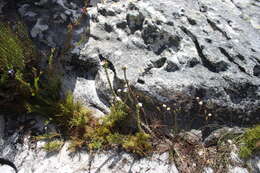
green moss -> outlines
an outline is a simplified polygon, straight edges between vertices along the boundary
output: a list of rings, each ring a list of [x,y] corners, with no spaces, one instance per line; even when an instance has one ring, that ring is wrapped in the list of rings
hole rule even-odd
[[[103,148],[104,147],[103,138],[100,138],[100,140],[95,140],[88,144],[88,148],[91,150],[99,150]]]
[[[260,146],[256,144],[259,143],[260,139],[260,125],[258,125],[252,128],[249,128],[245,133],[240,140],[240,141],[242,145],[240,148],[240,152],[239,154],[241,158],[247,158],[251,156],[253,152],[260,151]]]
[[[63,120],[62,124],[63,122],[67,123],[63,125],[67,126],[69,125],[71,128],[74,127],[84,127],[88,122],[91,115],[92,114],[90,110],[83,106],[83,104],[78,101],[74,101],[73,95],[70,91],[66,96],[64,100],[61,101],[58,105],[59,112],[58,113],[56,116],[62,118]],[[64,120],[65,118],[65,122]]]
[[[83,110],[87,108],[82,108],[81,104],[73,101],[73,96],[71,95],[65,100],[66,104],[62,104],[66,107],[62,109],[68,117],[72,117],[69,121],[69,123],[74,123],[74,126],[70,126],[70,130],[71,141],[70,150],[74,151],[85,146],[88,150],[92,151],[106,149],[116,147],[120,147],[130,152],[143,156],[147,154],[151,151],[152,147],[151,143],[151,139],[149,135],[143,132],[135,133],[137,134],[122,133],[121,128],[126,125],[127,121],[126,121],[130,115],[128,106],[123,103],[119,101],[114,104],[111,108],[110,114],[105,117],[101,119],[97,119],[93,117],[91,113],[85,111]],[[74,119],[74,115],[81,117],[84,115],[85,118]]]
[[[68,148],[69,151],[72,152],[76,152],[78,149],[82,149],[86,142],[84,141],[86,140],[83,140],[77,137],[72,137],[71,140],[71,142]]]
[[[125,124],[124,122],[127,118],[129,109],[128,108],[123,102],[120,101],[116,101],[111,108],[111,113],[102,119],[101,118],[102,123],[98,123],[98,121],[96,121],[97,123],[93,126],[91,126],[87,127],[86,132],[86,139],[89,141],[87,145],[90,150],[94,150],[99,149],[106,148],[110,146],[115,144],[119,144],[116,139],[117,135],[118,136],[122,137],[124,135],[120,135],[118,131],[120,131],[121,127]]]
[[[38,136],[35,137],[35,140],[39,141],[40,140],[48,140],[52,139],[56,137],[60,137],[61,135],[58,133],[47,133],[49,134],[45,134]]]
[[[99,124],[95,125],[97,126],[92,126],[91,128],[91,126],[86,128],[86,134],[85,136],[88,144],[87,144],[90,150],[95,149],[92,147],[95,143],[99,143],[103,145],[103,149],[107,144],[106,136],[110,134],[111,134],[111,133],[110,129],[106,127]]]
[[[47,142],[43,147],[44,150],[48,152],[52,152],[59,151],[63,145],[65,143],[63,142],[58,140],[54,140],[54,141]]]
[[[111,111],[109,115],[104,118],[104,122],[105,126],[113,128],[118,127],[122,125],[124,125],[124,121],[130,118],[129,116],[131,116],[130,114],[130,110],[129,108],[124,102],[120,101],[116,101],[112,106],[110,109]]]
[[[126,135],[123,135],[119,133],[114,133],[112,134],[108,134],[110,135],[106,136],[106,139],[110,145],[116,145],[114,144],[122,145],[123,143],[123,141],[126,137]]]
[[[125,150],[132,152],[141,156],[145,156],[146,155],[152,151],[151,138],[149,134],[143,132],[139,132],[134,135],[132,135],[128,137],[125,139],[124,140],[122,145]]]

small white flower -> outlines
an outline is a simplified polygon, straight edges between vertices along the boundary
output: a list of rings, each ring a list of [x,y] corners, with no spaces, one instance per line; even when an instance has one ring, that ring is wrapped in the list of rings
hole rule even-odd
[[[200,100],[199,105],[203,105],[203,101],[201,101]]]
[[[123,92],[126,93],[128,92],[128,88],[124,88]]]
[[[137,105],[138,107],[142,107],[143,106],[142,103],[139,102]]]
[[[106,63],[106,61],[102,61],[100,62],[101,66],[104,66]]]
[[[14,75],[12,74],[14,74],[14,70],[13,69],[9,69],[11,70],[8,70],[8,74]]]
[[[210,117],[213,115],[210,113],[207,115]]]
[[[197,97],[196,96],[196,100],[199,100],[201,98]]]
[[[118,94],[119,93],[123,91],[120,89],[117,90]]]
[[[100,119],[98,120],[99,124],[103,124],[103,119]]]
[[[232,140],[231,141],[230,139],[226,141],[230,144],[232,144]]]
[[[198,152],[199,157],[200,156],[202,156],[204,152],[201,150]]]
[[[140,72],[143,73],[146,71],[142,68],[140,68]]]
[[[165,104],[161,105],[165,108],[167,107]]]
[[[115,96],[116,101],[121,101],[121,98],[117,96],[116,98]]]
[[[170,111],[172,109],[169,107],[167,107],[167,111]]]

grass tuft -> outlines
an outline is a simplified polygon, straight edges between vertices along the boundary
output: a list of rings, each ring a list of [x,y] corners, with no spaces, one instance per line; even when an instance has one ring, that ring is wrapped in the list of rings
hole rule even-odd
[[[54,140],[54,141],[47,142],[43,147],[44,150],[48,152],[55,152],[59,151],[62,147],[64,143],[64,142],[58,140]]]
[[[254,152],[259,151],[260,151],[260,144],[259,146],[260,138],[260,125],[258,125],[252,128],[247,129],[247,130],[243,136],[241,137],[240,142],[242,146],[240,147],[240,151],[239,153],[240,157],[245,159],[251,156]]]

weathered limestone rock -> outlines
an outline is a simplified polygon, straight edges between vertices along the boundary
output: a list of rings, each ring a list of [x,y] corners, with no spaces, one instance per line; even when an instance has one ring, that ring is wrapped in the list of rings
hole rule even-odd
[[[90,2],[90,6],[95,6],[89,9],[87,14],[83,10],[84,5],[83,1],[75,0],[48,0],[44,1],[23,1],[17,4],[19,13],[28,25],[32,36],[40,48],[53,47],[64,49],[72,46],[70,58],[66,58],[67,63],[63,69],[70,68],[71,70],[65,70],[64,88],[73,90],[77,98],[80,94],[80,99],[104,113],[108,112],[109,101],[111,97],[105,76],[100,65],[102,60],[106,59],[112,64],[114,75],[114,89],[120,88],[123,80],[122,66],[128,66],[127,76],[135,90],[145,96],[149,96],[157,104],[167,103],[171,108],[173,104],[181,102],[185,99],[189,102],[183,105],[181,109],[189,111],[194,115],[205,116],[209,113],[213,115],[212,119],[231,124],[235,122],[243,123],[259,121],[260,93],[260,60],[259,1],[255,0],[240,1],[229,0],[225,1],[217,0],[198,0],[194,1],[182,0],[166,1],[162,0],[154,1],[149,0],[135,1],[110,1],[98,4],[99,0]],[[200,98],[203,103],[203,113],[198,109],[198,105],[193,103],[196,97]]]
[[[42,1],[35,1],[31,2],[25,1],[19,2],[16,4],[18,9],[19,14],[29,27],[32,38],[36,41],[37,45],[40,49],[57,48],[67,49],[72,46],[73,46],[72,52],[79,53],[79,49],[82,43],[86,41],[86,35],[89,31],[89,21],[88,16],[85,11],[83,7],[85,6],[84,1],[78,0],[53,0],[46,0]]]
[[[256,17],[259,13],[258,1],[251,0],[240,3],[236,1],[222,1],[218,0],[210,1],[204,0],[190,1],[186,0],[182,1],[145,0],[145,1],[122,2],[105,4],[89,10],[90,20],[90,31],[91,35],[81,54],[86,59],[103,57],[113,64],[118,81],[123,80],[122,66],[128,66],[127,75],[129,80],[136,90],[150,97],[160,104],[165,103],[171,105],[182,100],[186,97],[191,100],[198,96],[203,101],[205,110],[224,123],[239,122],[259,121],[260,89],[259,69],[260,65],[260,32],[256,25]],[[182,108],[188,110],[196,110],[195,105],[191,103]],[[201,113],[194,111],[194,115]]]

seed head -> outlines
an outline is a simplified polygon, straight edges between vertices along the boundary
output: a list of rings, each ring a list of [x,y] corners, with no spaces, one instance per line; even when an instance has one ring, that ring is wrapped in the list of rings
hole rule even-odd
[[[230,139],[226,141],[230,144],[232,144],[232,140],[231,141]]]
[[[117,90],[118,94],[119,93],[123,91],[120,89]]]
[[[138,107],[142,107],[143,106],[142,103],[139,102],[137,105]]]
[[[127,68],[127,66],[125,64],[122,68],[122,70],[126,70]]]
[[[201,149],[198,153],[199,156],[202,156],[204,153]]]
[[[117,96],[116,98],[115,96],[116,101],[121,101],[121,98]]]
[[[14,74],[14,70],[13,69],[9,69],[11,70],[8,70],[8,74],[13,75]]]
[[[104,61],[101,61],[101,65],[104,67],[107,67],[107,63],[108,64],[106,60],[102,60]]]

